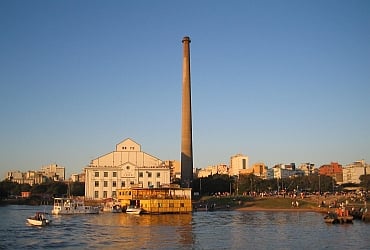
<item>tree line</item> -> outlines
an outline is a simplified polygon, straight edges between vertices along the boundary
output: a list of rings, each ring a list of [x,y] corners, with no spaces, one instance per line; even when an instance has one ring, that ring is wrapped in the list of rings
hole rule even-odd
[[[28,185],[30,184],[19,184],[15,182],[12,182],[8,180],[3,180],[5,181],[0,182],[0,199],[15,198],[21,196],[21,192],[30,192],[32,197],[38,197],[41,199],[46,199],[56,197],[60,197],[68,195],[77,196],[84,196],[85,188],[85,182],[73,182],[69,183],[61,182],[56,182],[52,181],[40,184]]]
[[[267,193],[294,192],[303,192],[320,193],[341,191],[345,186],[355,186],[363,188],[363,190],[368,191],[370,186],[370,175],[362,175],[360,178],[361,183],[359,185],[351,184],[338,185],[332,177],[314,174],[312,175],[289,178],[277,179],[272,179],[266,180],[252,174],[242,175],[238,177],[226,175],[214,175],[203,178],[195,178],[193,181],[193,191],[197,193],[201,196],[205,195],[224,194],[240,195],[245,194],[266,192]],[[38,197],[41,199],[66,196],[84,196],[85,190],[85,182],[70,182],[72,183],[50,181],[46,183],[30,185],[28,184],[20,184],[6,180],[0,182],[0,199],[20,197],[22,192],[30,192],[32,197]]]
[[[328,192],[332,193],[342,191],[344,187],[350,186],[355,187],[361,187],[363,190],[368,191],[370,186],[370,175],[362,175],[360,178],[361,184],[348,184],[338,185],[334,178],[328,176],[315,174],[306,176],[299,176],[290,178],[276,179],[263,179],[253,174],[249,174],[247,175],[240,175],[239,177],[226,175],[214,175],[203,178],[197,178],[193,180],[193,191],[199,193],[200,196],[207,195],[221,194],[226,193],[236,195],[265,192],[268,193],[296,192],[324,193]]]

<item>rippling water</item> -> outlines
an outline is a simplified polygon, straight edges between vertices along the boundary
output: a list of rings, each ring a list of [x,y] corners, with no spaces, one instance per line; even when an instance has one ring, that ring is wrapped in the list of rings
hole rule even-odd
[[[17,206],[0,206],[0,217],[1,221],[0,232],[1,237],[0,249],[43,249],[48,248],[79,249],[335,249],[370,249],[370,243],[369,233],[370,224],[355,220],[353,224],[339,225],[329,225],[324,223],[322,214],[310,212],[257,212],[235,211],[200,212],[191,214],[169,215],[134,215],[106,213],[96,215],[52,216],[52,225],[47,227],[34,227],[26,224],[26,218],[37,211],[45,211],[50,212],[51,207]]]

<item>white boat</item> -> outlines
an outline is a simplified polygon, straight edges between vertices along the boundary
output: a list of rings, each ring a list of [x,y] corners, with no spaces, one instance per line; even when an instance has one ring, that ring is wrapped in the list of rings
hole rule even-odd
[[[84,201],[70,198],[54,198],[54,205],[52,210],[52,214],[57,215],[81,214],[98,214],[100,209],[99,208],[99,207],[92,206],[88,206],[84,204]]]
[[[126,213],[128,214],[132,214],[139,215],[141,213],[141,209],[140,207],[132,206],[128,206],[126,209]]]
[[[34,216],[27,218],[27,222],[31,225],[36,226],[45,226],[50,224],[51,222],[51,221],[46,215],[46,213],[42,212],[36,212],[36,214]]]

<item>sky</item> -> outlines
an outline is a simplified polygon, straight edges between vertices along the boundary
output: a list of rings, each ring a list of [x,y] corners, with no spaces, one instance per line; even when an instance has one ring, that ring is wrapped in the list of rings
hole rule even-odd
[[[194,168],[200,168],[220,164],[229,164],[231,155],[240,154],[249,156],[249,164],[263,162],[269,167],[281,163],[314,163],[316,167],[335,161],[343,165],[359,160],[370,161],[370,1],[314,0],[180,1],[165,0],[155,1],[95,1],[91,0],[41,1],[1,0],[0,5],[0,173],[4,178],[7,171],[39,170],[43,166],[56,163],[66,168],[66,174],[79,173],[94,159],[115,150],[115,145],[129,137],[141,145],[143,151],[164,160],[180,160],[181,132],[182,37],[190,36]]]

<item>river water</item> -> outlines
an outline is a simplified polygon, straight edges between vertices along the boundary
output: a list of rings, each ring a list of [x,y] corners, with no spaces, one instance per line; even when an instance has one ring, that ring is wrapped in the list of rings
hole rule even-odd
[[[0,207],[0,249],[44,249],[48,248],[61,249],[370,249],[370,224],[355,220],[353,224],[332,225],[324,223],[323,214],[312,212],[221,211],[207,212],[198,212],[190,214],[162,215],[128,215],[124,213],[104,213],[96,215],[78,215],[52,216],[52,225],[45,227],[36,227],[27,225],[26,218],[32,215],[37,211],[51,212],[51,206],[24,206],[11,205]]]

